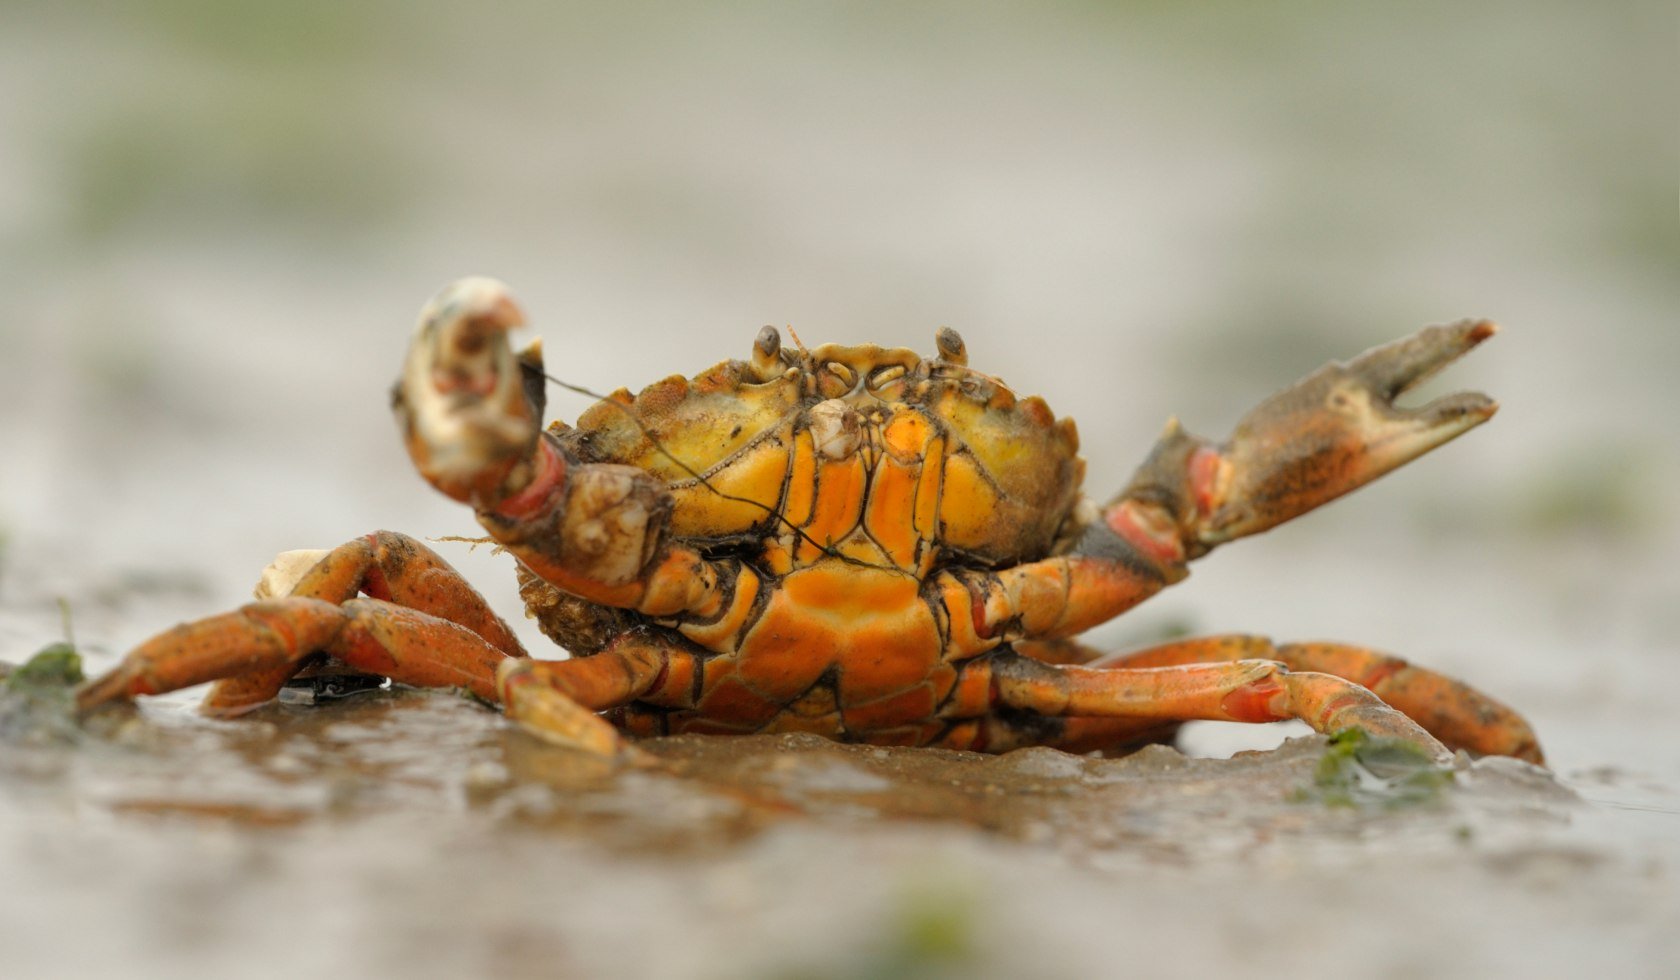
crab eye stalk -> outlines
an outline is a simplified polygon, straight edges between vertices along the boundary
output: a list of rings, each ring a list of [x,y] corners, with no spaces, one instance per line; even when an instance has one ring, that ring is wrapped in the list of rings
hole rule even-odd
[[[781,338],[775,326],[766,325],[759,332],[754,340],[751,362],[752,371],[760,382],[770,381],[781,373],[782,365],[780,360]]]
[[[964,366],[968,363],[965,344],[959,334],[950,327],[940,327],[936,334],[936,344],[939,359],[947,363]]]

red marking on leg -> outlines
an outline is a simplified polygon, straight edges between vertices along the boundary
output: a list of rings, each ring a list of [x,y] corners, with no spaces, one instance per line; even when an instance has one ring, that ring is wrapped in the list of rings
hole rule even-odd
[[[993,635],[985,620],[984,599],[971,591],[971,618],[974,631],[977,637],[981,639],[988,639]]]
[[[1374,691],[1377,687],[1408,666],[1407,661],[1397,658],[1383,658],[1378,664],[1369,671],[1359,682],[1366,688]]]
[[[661,661],[659,669],[656,675],[644,690],[647,692],[653,692],[661,690],[669,675],[670,669],[669,659],[665,659]]]
[[[1185,558],[1182,539],[1178,528],[1167,514],[1158,508],[1141,505],[1132,500],[1124,500],[1104,514],[1105,523],[1111,530],[1146,556],[1162,564],[1175,564],[1183,562]]]
[[[334,653],[351,666],[369,673],[388,674],[397,668],[397,660],[380,642],[363,628],[352,626],[350,630],[341,635],[334,645]]]
[[[1319,730],[1328,732],[1331,719],[1337,714],[1346,709],[1361,705],[1366,702],[1357,690],[1347,690],[1328,699],[1318,714],[1314,727]]]
[[[140,695],[149,695],[159,693],[158,686],[148,670],[142,669],[134,674],[128,681],[125,688],[125,695],[130,698]]]
[[[495,509],[498,514],[508,517],[519,518],[530,516],[548,502],[564,479],[567,471],[566,463],[557,450],[545,439],[539,439],[536,448],[536,474],[525,488],[500,503]]]
[[[498,682],[505,700],[511,698],[512,694],[521,687],[537,681],[530,669],[520,669],[518,670],[510,670],[502,674]]]
[[[1273,704],[1284,689],[1284,685],[1281,679],[1275,675],[1268,675],[1232,690],[1221,699],[1221,710],[1233,721],[1254,723],[1280,720],[1286,716],[1278,712]]]
[[[1211,514],[1216,506],[1216,496],[1222,465],[1222,461],[1217,451],[1203,446],[1193,453],[1188,464],[1188,475],[1191,489],[1199,514],[1205,517]]]

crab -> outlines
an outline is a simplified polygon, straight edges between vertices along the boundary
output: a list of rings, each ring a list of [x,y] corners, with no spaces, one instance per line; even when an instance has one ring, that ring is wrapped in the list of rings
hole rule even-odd
[[[545,384],[540,341],[516,353],[507,336],[525,317],[500,282],[477,277],[450,284],[424,307],[392,400],[406,446],[420,474],[442,493],[471,506],[492,540],[514,557],[527,612],[571,657],[534,660],[476,590],[429,548],[405,534],[378,531],[301,562],[266,599],[156,635],[77,693],[81,710],[212,681],[205,710],[231,716],[270,701],[298,672],[332,657],[353,670],[414,686],[464,688],[547,741],[616,757],[639,735],[809,732],[844,741],[999,752],[1030,745],[1103,752],[1164,737],[1185,720],[1300,721],[1325,734],[1352,728],[1414,744],[1442,762],[1458,749],[1542,762],[1533,730],[1516,712],[1463,683],[1367,647],[1341,643],[1276,643],[1254,634],[1185,639],[1119,655],[1096,652],[1074,638],[1186,577],[1188,563],[1224,543],[1264,531],[1350,491],[1490,419],[1498,406],[1480,393],[1451,394],[1410,410],[1393,399],[1497,332],[1483,319],[1436,326],[1320,370],[1254,408],[1222,444],[1192,435],[1172,420],[1124,490],[1103,506],[1084,498],[1075,424],[972,367],[957,332],[938,330],[935,357],[870,345],[784,346],[774,327],[758,333],[749,357],[604,397],[571,425],[542,426]]]

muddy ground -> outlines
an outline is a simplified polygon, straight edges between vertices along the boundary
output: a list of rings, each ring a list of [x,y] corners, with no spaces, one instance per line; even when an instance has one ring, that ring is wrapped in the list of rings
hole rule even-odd
[[[0,21],[0,661],[21,662],[68,631],[94,671],[160,628],[238,604],[272,555],[390,527],[430,539],[474,534],[472,518],[415,478],[392,430],[386,396],[416,309],[448,279],[490,273],[512,284],[560,377],[606,391],[744,356],[762,324],[790,325],[806,340],[931,348],[939,325],[960,330],[973,363],[1078,420],[1094,497],[1121,487],[1169,415],[1216,436],[1263,396],[1320,365],[1436,321],[1491,316],[1506,329],[1420,394],[1481,388],[1503,405],[1489,425],[1324,511],[1199,561],[1191,579],[1089,637],[1106,648],[1227,630],[1364,642],[1471,681],[1527,714],[1549,755],[1551,775],[1499,760],[1464,764],[1452,784],[1413,804],[1335,805],[1316,782],[1320,741],[1253,755],[1300,730],[1194,728],[1181,745],[1108,762],[1035,751],[994,759],[771,739],[653,743],[647,765],[609,773],[508,730],[492,712],[449,696],[386,692],[319,708],[282,705],[236,723],[198,718],[191,691],[107,718],[70,744],[0,743],[0,976],[330,976],[1015,977],[1272,975],[1670,977],[1680,973],[1680,641],[1679,289],[1672,5],[1571,3],[918,5],[591,5],[520,0],[459,14],[387,0],[273,4],[153,0],[140,4],[8,4]],[[535,651],[556,655],[520,615],[506,558],[439,543]],[[574,418],[588,403],[556,389],[549,413]]]
[[[1672,852],[1635,845],[1615,819],[1539,769],[1508,760],[1461,761],[1447,784],[1404,785],[1420,772],[1327,771],[1324,740],[1315,736],[1230,759],[1195,759],[1165,745],[1106,760],[1035,748],[1002,756],[837,745],[815,737],[674,738],[644,743],[642,759],[622,768],[536,742],[459,696],[388,690],[320,706],[277,705],[239,724],[206,721],[174,704],[105,712],[70,744],[9,745],[1,765],[10,910],[4,933],[8,975],[54,975],[117,967],[140,976],[289,975],[319,970],[408,976],[509,975],[776,977],[1203,975],[1234,962],[1311,974],[1358,964],[1372,976],[1475,975],[1591,962],[1620,975],[1659,975],[1675,954]]]

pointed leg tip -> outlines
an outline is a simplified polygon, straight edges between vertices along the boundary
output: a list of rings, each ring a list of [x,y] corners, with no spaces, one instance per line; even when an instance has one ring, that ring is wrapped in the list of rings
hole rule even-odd
[[[1466,321],[1466,341],[1473,346],[1479,344],[1500,332],[1501,327],[1493,321],[1484,319]]]
[[[496,688],[506,715],[528,733],[550,744],[612,759],[620,758],[628,748],[626,740],[609,722],[544,681],[538,674],[537,661],[525,659],[510,659],[497,666]]]
[[[81,685],[75,692],[75,707],[77,715],[86,715],[109,703],[131,699],[130,682],[129,673],[120,666]]]

